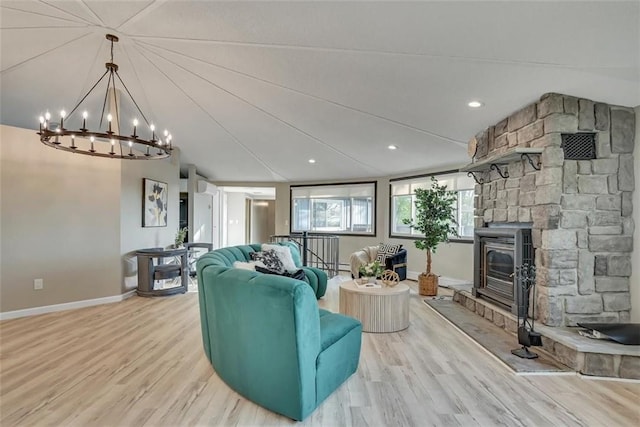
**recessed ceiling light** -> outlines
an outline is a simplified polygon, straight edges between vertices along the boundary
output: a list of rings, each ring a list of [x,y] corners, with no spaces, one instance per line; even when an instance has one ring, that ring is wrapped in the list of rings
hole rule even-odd
[[[398,147],[395,145],[392,144],[388,146],[388,149],[391,150],[396,150]]]
[[[309,159],[308,162],[312,164],[317,162],[316,161],[315,159],[314,159]]]
[[[481,102],[476,100],[468,102],[468,106],[471,108],[479,108],[483,106],[484,104]]]

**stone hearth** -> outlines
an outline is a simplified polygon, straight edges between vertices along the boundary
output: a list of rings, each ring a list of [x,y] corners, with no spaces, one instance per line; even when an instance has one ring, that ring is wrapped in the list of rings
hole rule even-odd
[[[628,322],[631,308],[629,292],[633,243],[632,193],[634,189],[633,153],[635,142],[635,114],[633,109],[550,92],[476,136],[477,146],[474,162],[488,161],[483,183],[475,186],[475,228],[499,225],[530,223],[537,271],[537,291],[536,312],[539,321],[550,326],[574,326],[580,322]],[[565,160],[562,135],[589,133],[595,134],[595,158],[584,160]],[[492,158],[499,158],[523,148],[538,149],[531,162],[521,157],[499,165],[499,170],[488,170]]]
[[[531,350],[538,353],[543,352],[552,359],[584,375],[633,379],[640,379],[640,346],[630,346],[608,341],[590,339],[579,335],[576,328],[558,327],[552,327],[536,324],[534,329],[542,335],[543,347],[532,347]],[[513,340],[515,349],[517,345],[517,319],[514,314],[495,305],[488,301],[475,297],[467,290],[454,290],[453,300],[479,316],[479,321],[487,321],[514,334]]]

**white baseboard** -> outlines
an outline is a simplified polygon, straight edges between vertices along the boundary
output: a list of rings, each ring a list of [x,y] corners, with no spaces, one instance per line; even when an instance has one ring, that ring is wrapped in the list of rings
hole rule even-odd
[[[420,273],[421,274],[420,272],[411,271],[407,270],[407,279],[415,281],[418,281],[418,277]]]
[[[0,313],[0,320],[6,320],[54,312],[81,308],[104,304],[118,302],[122,301],[136,294],[134,289],[123,294],[112,296],[71,302],[25,309],[4,312]]]

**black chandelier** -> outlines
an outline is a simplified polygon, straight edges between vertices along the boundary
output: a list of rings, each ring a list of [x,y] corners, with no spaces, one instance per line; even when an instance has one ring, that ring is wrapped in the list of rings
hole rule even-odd
[[[113,43],[119,41],[118,37],[108,33],[105,38],[111,42],[111,60],[105,64],[107,70],[81,99],[68,115],[63,109],[60,113],[60,121],[58,125],[51,122],[51,114],[47,111],[40,119],[40,126],[39,133],[41,142],[53,148],[80,154],[110,158],[142,160],[149,159],[158,159],[170,157],[172,149],[172,135],[165,129],[162,137],[156,134],[155,125],[149,122],[118,73],[118,65],[113,62]],[[107,83],[98,131],[90,131],[86,125],[88,114],[87,110],[82,113],[82,127],[77,130],[65,129],[64,122],[72,116],[84,101],[108,74]],[[139,122],[137,118],[132,120],[132,135],[122,135],[118,109],[118,104],[115,98],[116,92],[116,77],[135,106],[140,115],[148,127],[150,139],[146,139],[137,134]],[[105,111],[110,91],[113,95],[113,102],[115,106],[115,122],[117,132],[112,131],[112,124],[114,117],[111,113],[106,116],[107,124],[107,131],[101,131],[105,117]]]

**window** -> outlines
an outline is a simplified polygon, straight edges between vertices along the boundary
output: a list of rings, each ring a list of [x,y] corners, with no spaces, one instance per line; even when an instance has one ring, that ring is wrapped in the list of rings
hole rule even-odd
[[[352,234],[375,235],[375,204],[376,182],[324,185],[310,186],[291,186],[291,231],[296,232],[341,233]]]
[[[420,177],[391,181],[391,201],[390,205],[391,231],[391,237],[407,237],[420,236],[419,232],[412,230],[409,226],[404,224],[404,219],[415,219],[415,189],[420,188],[427,189],[431,187],[431,176],[422,176]],[[457,191],[457,198],[454,208],[454,214],[458,223],[458,235],[451,238],[472,239],[474,231],[474,210],[473,206],[474,194],[474,180],[461,173],[449,173],[451,174],[435,175],[440,185],[446,185],[448,190]]]

